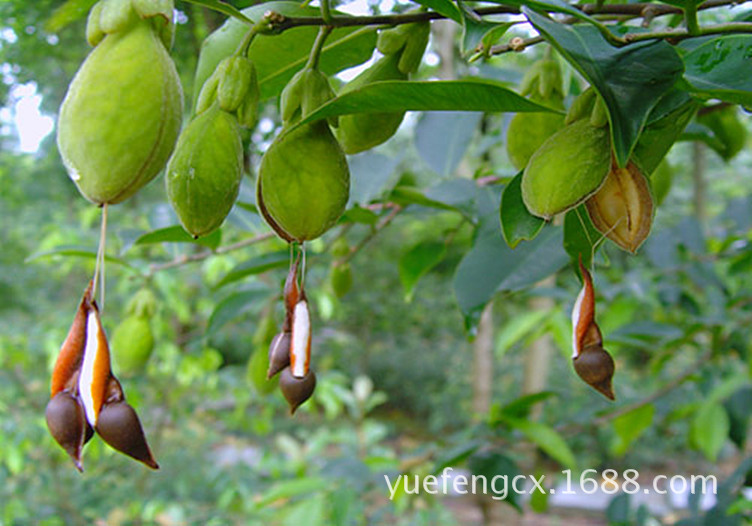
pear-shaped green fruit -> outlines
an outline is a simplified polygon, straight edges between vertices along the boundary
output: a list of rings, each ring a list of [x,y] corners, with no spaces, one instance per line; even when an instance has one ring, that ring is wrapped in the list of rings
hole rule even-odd
[[[335,133],[345,153],[354,154],[370,149],[384,142],[395,134],[404,117],[404,112],[397,113],[359,113],[340,116],[338,128],[335,129]],[[408,75],[400,71],[398,65],[400,58],[400,53],[383,56],[371,66],[347,84],[341,91],[340,95],[353,91],[373,82],[389,80],[406,80]]]
[[[237,197],[242,176],[243,154],[239,125],[236,118],[214,105],[191,121],[181,135],[174,154],[168,163],[166,181],[168,198],[186,231],[195,237],[207,234],[219,227],[229,213]]]
[[[142,372],[152,353],[154,346],[154,337],[149,319],[141,316],[128,316],[115,329],[110,342],[111,351],[113,355],[117,372],[124,375],[134,375]]]
[[[315,239],[328,230],[344,212],[349,197],[350,175],[345,155],[324,120],[293,128],[279,135],[264,154],[259,170],[257,194],[260,209],[272,228],[284,239],[300,241]]]
[[[611,151],[608,127],[593,127],[587,119],[581,119],[567,126],[547,139],[530,159],[524,172],[521,185],[523,200],[529,211],[534,215],[548,219],[577,205],[597,191],[604,181],[611,167]]]
[[[160,37],[149,21],[140,21],[124,31],[106,35],[86,59],[71,83],[60,110],[57,139],[63,161],[71,178],[85,197],[95,203],[118,203],[129,197],[154,178],[167,162],[178,135],[182,116],[182,92],[177,73]]]
[[[546,139],[564,126],[564,116],[553,113],[530,113],[522,112],[515,115],[512,119],[507,129],[507,152],[512,163],[517,170],[524,169],[532,155],[536,152]]]
[[[335,265],[331,267],[330,276],[330,280],[332,287],[332,289],[337,297],[340,298],[344,297],[351,289],[353,284],[353,276],[351,267],[349,263],[345,263],[343,264]]]
[[[246,373],[247,380],[252,384],[258,393],[263,395],[271,393],[276,387],[277,382],[276,379],[267,379],[267,370],[269,363],[266,349],[262,347],[256,347],[253,351],[248,361]]]

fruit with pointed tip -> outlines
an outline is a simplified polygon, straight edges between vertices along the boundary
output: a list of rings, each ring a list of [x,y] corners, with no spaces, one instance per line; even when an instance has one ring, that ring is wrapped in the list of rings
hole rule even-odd
[[[83,471],[81,456],[83,446],[91,435],[91,429],[86,420],[83,406],[78,398],[67,391],[60,391],[48,401],[45,413],[46,422],[51,435],[72,459],[77,469]]]
[[[611,400],[615,400],[612,384],[612,380],[615,370],[615,365],[611,356],[600,344],[586,346],[581,350],[580,354],[573,359],[574,368],[579,377],[589,385]]]
[[[103,405],[97,422],[96,431],[109,446],[143,463],[153,469],[158,469],[159,467],[152,454],[147,443],[140,421],[134,409],[124,401],[120,401]]]
[[[314,371],[310,370],[301,378],[295,377],[292,372],[289,366],[281,370],[279,384],[282,392],[290,407],[290,415],[294,414],[298,407],[310,398],[315,389],[316,383],[316,377]]]

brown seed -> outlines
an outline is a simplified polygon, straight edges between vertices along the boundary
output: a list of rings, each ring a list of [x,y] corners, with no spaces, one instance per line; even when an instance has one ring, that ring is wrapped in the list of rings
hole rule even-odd
[[[289,332],[282,332],[274,336],[270,344],[269,351],[269,367],[267,373],[267,379],[270,379],[290,364],[290,354],[291,333]]]
[[[619,168],[613,163],[610,171],[599,191],[586,201],[587,210],[594,226],[602,233],[623,249],[634,253],[647,238],[652,224],[653,208],[653,199],[646,179],[635,163],[630,161],[625,168]]]
[[[587,346],[583,348],[579,355],[573,358],[573,362],[575,370],[582,380],[611,400],[615,399],[614,393],[612,387],[612,380],[615,369],[615,365],[613,360],[609,353],[600,346],[596,344]]]
[[[143,463],[153,469],[160,469],[149,448],[139,419],[134,409],[124,401],[120,401],[103,405],[97,423],[96,430],[105,442],[115,449]]]
[[[294,377],[289,366],[281,371],[279,383],[282,392],[290,407],[290,414],[293,415],[298,407],[310,398],[315,389],[316,383],[316,377],[313,370],[309,370],[304,377],[300,378]]]
[[[48,428],[53,437],[71,457],[77,469],[83,471],[81,456],[83,446],[93,433],[85,418],[83,405],[79,399],[67,391],[61,391],[51,398],[46,408],[45,415]]]

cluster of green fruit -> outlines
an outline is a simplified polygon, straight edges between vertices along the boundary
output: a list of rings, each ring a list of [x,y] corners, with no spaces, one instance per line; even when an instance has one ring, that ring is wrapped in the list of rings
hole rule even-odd
[[[183,96],[178,74],[168,52],[174,40],[174,0],[99,0],[90,11],[85,33],[93,49],[72,80],[60,111],[57,137],[59,150],[68,173],[86,199],[103,207],[127,200],[165,169],[167,196],[185,231],[198,238],[220,227],[237,200],[244,167],[243,128],[252,129],[257,124],[260,93],[255,68],[247,50],[260,26],[252,27],[243,43],[234,53],[223,57],[200,89],[191,119],[182,132]],[[282,130],[262,157],[257,180],[257,207],[268,224],[284,240],[296,244],[317,238],[332,227],[343,213],[349,197],[350,177],[346,155],[368,150],[392,137],[404,117],[404,113],[358,114],[328,121],[300,122],[335,95],[326,76],[317,69],[319,48],[314,47],[307,65],[292,78],[281,94]],[[80,452],[97,420],[81,412],[91,404],[86,393],[80,394],[79,370],[88,371],[84,330],[74,345],[65,340],[53,380],[53,405],[48,417],[51,432],[80,466]],[[287,307],[286,329],[273,341],[268,359],[283,366],[268,375],[282,371],[281,387],[293,410],[311,395],[316,379],[310,369],[310,315],[304,292],[290,289],[289,283],[284,293]],[[405,80],[418,68],[429,38],[428,22],[383,30],[378,37],[378,49],[384,56],[343,88],[344,93],[381,80]],[[125,317],[117,327],[112,339],[115,364],[126,376],[142,371],[155,345],[150,321],[155,312],[155,297],[145,288],[131,300]],[[103,332],[93,360],[107,362],[85,384],[96,383],[98,411],[105,404],[124,403],[120,385],[109,370],[110,350]],[[353,280],[347,262],[332,266],[331,281],[336,294],[345,295]],[[144,438],[134,451],[128,444],[118,448],[156,468]],[[350,249],[342,240],[336,245],[335,257],[344,257]],[[89,310],[99,315],[90,286],[87,293]],[[131,413],[109,410],[106,415],[125,415],[133,427]],[[94,282],[104,259],[101,245]],[[320,32],[322,44],[331,27]],[[292,278],[297,282],[297,263]]]

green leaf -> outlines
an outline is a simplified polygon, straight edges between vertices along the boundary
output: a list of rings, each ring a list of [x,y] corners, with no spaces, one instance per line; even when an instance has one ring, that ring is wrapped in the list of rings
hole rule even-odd
[[[192,3],[197,4],[234,18],[243,23],[246,27],[254,24],[254,21],[249,19],[240,11],[230,4],[217,0],[184,0]]]
[[[45,258],[54,256],[75,257],[96,260],[97,255],[97,251],[88,249],[66,246],[63,246],[34,253],[25,259],[26,263]],[[105,255],[105,262],[117,264],[129,269],[136,271],[137,269],[123,259],[113,256]]]
[[[240,280],[248,276],[262,273],[275,268],[282,268],[288,266],[290,255],[288,251],[280,251],[265,254],[255,257],[235,267],[216,284],[215,288],[219,288],[226,285]]]
[[[510,28],[515,24],[512,22],[492,22],[484,20],[476,20],[468,16],[463,16],[463,32],[461,42],[461,53],[465,56],[478,51],[479,44],[483,43],[485,48],[486,38],[491,34],[494,40],[498,40]]]
[[[621,456],[625,454],[629,449],[634,441],[638,439],[643,433],[652,423],[655,411],[654,404],[648,404],[646,405],[625,413],[614,419],[612,424],[616,435],[616,440],[612,443],[611,450],[614,455]]]
[[[752,56],[752,35],[736,35],[714,38],[692,50],[683,57],[686,68],[684,76],[689,85],[692,92],[705,98],[716,98],[734,104],[738,104],[748,107],[752,107],[752,75],[741,73],[749,71],[750,56]]]
[[[301,121],[299,125],[334,116],[356,113],[398,113],[408,111],[467,111],[490,112],[558,112],[560,111],[536,103],[523,97],[496,81],[477,78],[468,78],[464,80],[450,81],[384,81],[369,83],[360,88],[349,91],[323,105]]]
[[[415,128],[415,145],[422,159],[438,174],[444,176],[453,175],[465,154],[481,121],[482,114],[477,112],[428,112],[423,114]]]
[[[45,30],[51,33],[56,33],[71,23],[85,17],[90,9],[98,0],[68,0],[55,9],[45,23]]]
[[[592,268],[592,261],[596,246],[603,240],[603,236],[593,225],[588,213],[584,204],[566,213],[564,221],[564,236],[563,245],[575,267],[578,268],[577,262],[581,256],[583,264],[586,268]]]
[[[540,329],[543,321],[550,313],[540,310],[532,310],[519,313],[515,315],[504,324],[497,336],[495,350],[497,354],[497,359],[507,352],[513,345],[521,340],[537,329]]]
[[[506,418],[506,421],[511,427],[522,432],[530,440],[563,466],[572,469],[576,469],[576,460],[572,451],[559,433],[552,428],[542,423],[527,420]]]
[[[496,230],[488,230],[479,234],[473,247],[465,256],[458,266],[454,280],[454,290],[461,310],[465,316],[470,316],[479,311],[490,301],[496,291],[514,291],[523,289],[536,283],[557,271],[566,264],[568,258],[562,248],[562,228],[550,227],[541,232],[535,239],[519,246],[514,250],[510,249]]]
[[[691,424],[690,435],[691,442],[704,454],[707,459],[713,462],[715,461],[727,438],[730,427],[730,421],[727,413],[723,406],[715,402],[704,403],[695,414]]]
[[[573,67],[579,71],[601,96],[608,109],[613,148],[618,165],[625,166],[651,111],[665,93],[669,91],[679,78],[683,70],[683,63],[674,48],[664,41],[644,41],[618,48],[609,44],[595,27],[587,26],[571,26],[559,23],[524,6],[523,12],[535,27],[565,58]],[[618,28],[621,32],[634,31],[634,27]]]
[[[518,6],[522,7],[525,6],[547,12],[555,12],[565,14],[586,22],[596,25],[601,25],[599,22],[579,9],[570,5],[566,2],[562,0],[491,0],[495,3],[498,3],[503,5]]]
[[[417,284],[421,277],[427,273],[442,261],[446,252],[446,245],[442,242],[423,242],[416,245],[401,256],[399,263],[399,271],[400,277],[405,293],[405,301],[411,301]]]
[[[256,35],[249,49],[249,56],[254,63],[257,72],[262,99],[268,99],[278,95],[291,77],[304,66],[318,30],[315,26],[293,28],[276,35]],[[376,40],[376,32],[374,28],[343,27],[334,29],[325,43],[319,63],[321,71],[328,75],[332,75],[344,69],[360,64],[371,58]],[[229,20],[205,39],[201,49],[194,82],[194,107],[201,87],[222,59],[233,54],[249,30],[248,25],[233,18]],[[286,16],[320,16],[320,9],[311,7],[301,7],[298,2],[276,1],[263,3],[242,10],[243,14],[254,22],[259,21],[268,10]],[[343,13],[334,12],[338,15],[349,16]]]
[[[326,480],[319,477],[304,477],[295,479],[287,480],[274,484],[270,489],[258,497],[254,504],[257,508],[262,508],[282,499],[288,499],[296,496],[319,491],[326,486]]]
[[[217,304],[209,319],[207,331],[207,335],[211,335],[215,333],[227,323],[233,319],[242,315],[255,305],[258,305],[269,298],[270,292],[268,288],[264,286],[260,286],[253,289],[240,292],[229,295]]]
[[[416,3],[432,10],[460,24],[462,23],[462,18],[459,11],[453,2],[449,0],[415,0]]]
[[[206,247],[214,251],[221,244],[221,230],[217,229],[208,235],[197,239],[190,235],[180,226],[173,226],[156,230],[142,235],[135,240],[134,245],[143,245],[167,242],[188,243],[192,243]]]
[[[484,477],[488,481],[494,480],[494,477],[499,476],[505,477],[506,480],[511,482],[515,477],[520,476],[520,472],[519,468],[512,458],[506,455],[492,451],[486,451],[473,455],[468,462],[468,467],[474,476]],[[511,505],[520,512],[523,512],[519,501],[520,495],[514,491],[509,491],[509,487],[505,488],[501,485],[489,485],[487,493],[495,499],[504,501]],[[507,489],[506,493],[502,490]]]
[[[530,412],[531,408],[535,405],[544,401],[555,394],[553,391],[542,391],[535,393],[522,396],[501,407],[496,406],[492,407],[489,419],[489,425],[497,425],[502,422],[506,418],[526,419]]]
[[[533,240],[538,234],[546,223],[543,219],[531,214],[525,205],[522,197],[521,184],[523,172],[521,170],[507,185],[502,193],[500,211],[500,218],[502,233],[507,244],[513,249],[523,240]]]
[[[371,225],[375,225],[378,221],[379,217],[377,214],[370,210],[356,205],[352,208],[346,210],[339,220],[339,223],[357,223]]]

